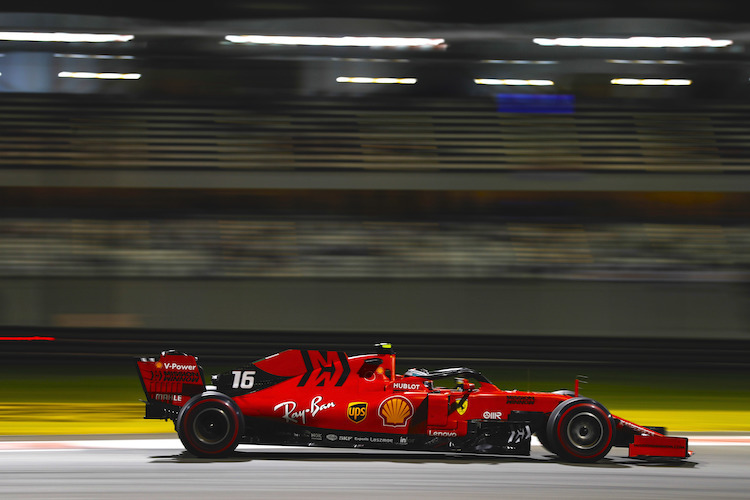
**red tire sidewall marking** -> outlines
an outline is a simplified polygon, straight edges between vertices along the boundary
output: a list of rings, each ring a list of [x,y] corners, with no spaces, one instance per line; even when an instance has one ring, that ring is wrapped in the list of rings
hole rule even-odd
[[[613,438],[613,431],[610,419],[598,406],[590,403],[580,403],[572,405],[561,414],[556,427],[557,440],[560,445],[569,454],[578,458],[588,459],[596,456],[608,449],[609,445]],[[598,451],[590,455],[581,454],[569,448],[562,436],[562,428],[568,414],[574,409],[583,407],[589,409],[601,416],[605,420],[609,433],[608,441],[602,446],[598,446]]]
[[[233,444],[239,430],[239,422],[236,414],[234,410],[227,402],[220,399],[215,399],[204,399],[197,402],[189,408],[186,414],[184,415],[183,419],[187,430],[187,425],[193,425],[190,417],[194,410],[205,403],[214,402],[218,403],[227,408],[234,422],[234,434],[228,442],[226,446],[218,450],[206,451],[202,445],[197,445],[192,438],[191,432],[185,431],[185,435],[193,447],[200,450],[204,453],[209,454],[219,454],[230,447]]]

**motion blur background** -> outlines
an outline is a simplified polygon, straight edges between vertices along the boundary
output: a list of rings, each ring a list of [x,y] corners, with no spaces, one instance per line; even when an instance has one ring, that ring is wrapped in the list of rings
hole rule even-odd
[[[73,2],[30,1],[0,8],[0,346],[4,377],[6,433],[22,433],[8,424],[25,402],[134,401],[140,391],[129,358],[175,348],[199,355],[204,364],[221,368],[293,346],[365,352],[373,342],[389,340],[406,365],[455,364],[480,365],[510,381],[532,385],[533,379],[551,385],[580,373],[597,373],[604,394],[637,410],[649,388],[664,409],[729,408],[736,416],[703,416],[709,429],[737,429],[747,425],[750,335],[750,18],[731,1],[600,2],[539,0],[447,7],[426,1],[324,2],[217,0],[209,4],[136,1],[95,5]],[[637,380],[644,392],[628,396],[625,386]]]

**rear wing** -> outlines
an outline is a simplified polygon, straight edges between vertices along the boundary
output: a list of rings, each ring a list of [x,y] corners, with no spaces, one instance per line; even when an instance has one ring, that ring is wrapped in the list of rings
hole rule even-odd
[[[145,419],[176,419],[180,409],[191,397],[206,390],[202,368],[197,364],[197,357],[171,350],[162,352],[159,358],[142,358],[136,359],[137,370],[146,398]]]

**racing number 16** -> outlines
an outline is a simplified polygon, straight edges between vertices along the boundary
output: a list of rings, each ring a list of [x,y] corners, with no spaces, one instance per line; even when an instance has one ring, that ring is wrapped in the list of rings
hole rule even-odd
[[[238,388],[245,389],[249,389],[253,387],[254,383],[254,378],[256,371],[249,370],[245,371],[238,371],[232,371],[233,377],[232,388],[236,389]]]

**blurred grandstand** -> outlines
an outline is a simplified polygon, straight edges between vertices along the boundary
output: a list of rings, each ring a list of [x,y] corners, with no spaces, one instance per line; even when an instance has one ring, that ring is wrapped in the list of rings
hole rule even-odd
[[[110,12],[84,10],[74,2],[64,11],[43,1],[1,17],[0,59],[0,325],[4,328],[96,327],[238,332],[347,333],[373,337],[417,333],[634,339],[749,340],[750,206],[749,30],[716,6],[711,16],[689,2],[681,18],[666,7],[645,16],[579,8],[560,19],[560,2],[541,2],[547,10],[516,7],[507,17],[459,16],[422,1],[340,11],[337,1],[316,13],[283,1],[276,7],[223,1],[207,20],[191,9],[172,16],[137,2]],[[438,39],[430,47],[284,46],[279,42],[236,43],[225,36],[247,32],[322,37],[381,35]],[[548,47],[556,37],[658,36],[688,40],[683,47]],[[18,41],[17,33],[62,32],[120,33],[120,39],[94,47],[88,42]]]

